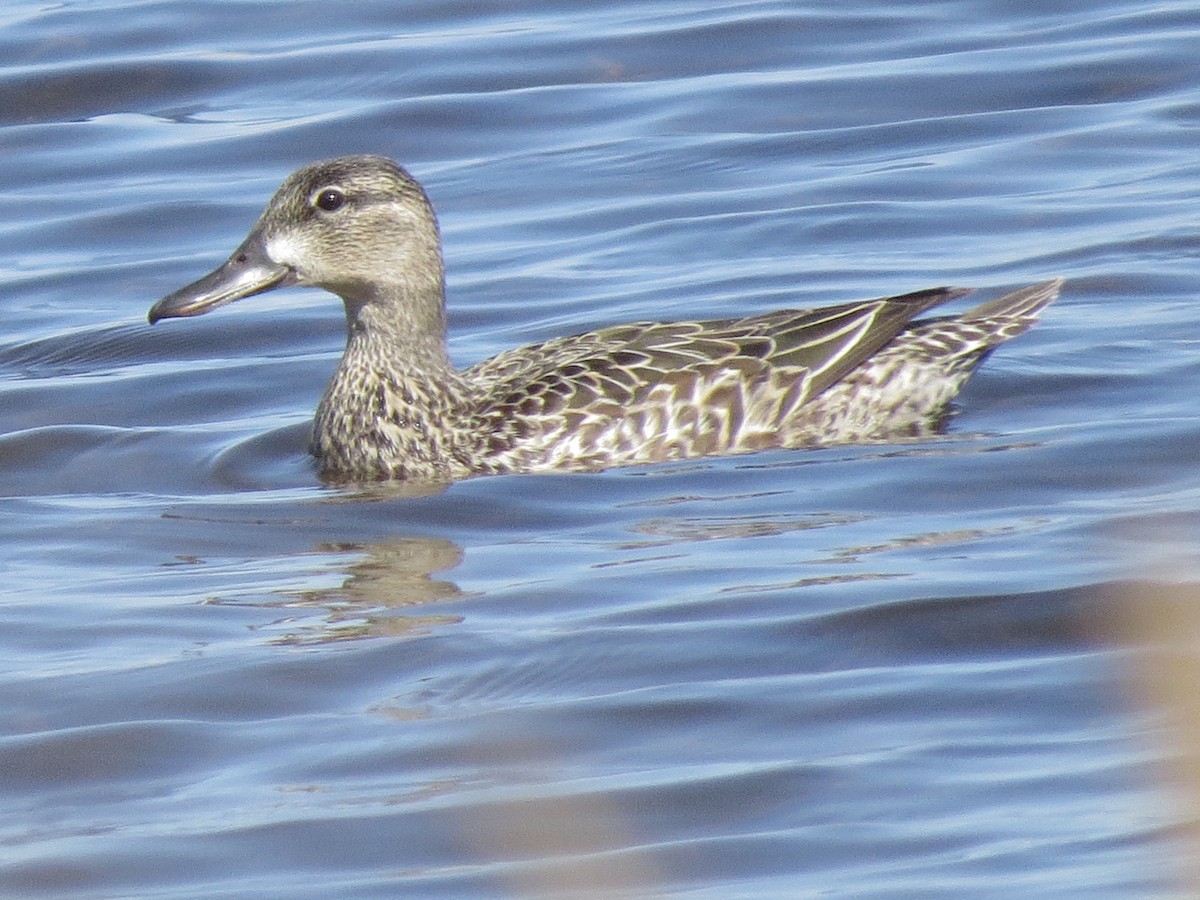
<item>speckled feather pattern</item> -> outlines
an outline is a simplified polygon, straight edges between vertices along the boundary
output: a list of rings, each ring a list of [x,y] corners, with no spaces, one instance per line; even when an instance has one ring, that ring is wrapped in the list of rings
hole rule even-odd
[[[336,480],[401,479],[435,481],[506,472],[576,471],[715,455],[921,435],[932,432],[966,379],[996,346],[1028,329],[1060,290],[1060,279],[1025,288],[956,316],[919,319],[920,314],[967,292],[948,288],[808,310],[783,310],[744,318],[698,322],[638,322],[513,349],[460,371],[451,367],[445,345],[444,278],[436,217],[422,189],[401,167],[381,157],[348,157],[308,166],[286,180],[243,245],[222,268],[157,303],[150,318],[197,314],[227,301],[291,283],[322,286],[342,296],[348,319],[347,349],[317,410],[311,444],[325,477]]]

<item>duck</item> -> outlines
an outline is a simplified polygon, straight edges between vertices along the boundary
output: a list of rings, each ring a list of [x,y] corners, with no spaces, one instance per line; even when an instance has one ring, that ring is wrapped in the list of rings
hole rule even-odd
[[[576,472],[757,451],[898,440],[938,433],[962,385],[998,345],[1028,330],[1060,292],[1061,277],[1026,287],[956,315],[921,316],[969,291],[945,286],[877,299],[703,321],[639,321],[528,344],[460,369],[452,363],[447,345],[446,278],[438,220],[425,189],[403,166],[381,155],[352,155],[308,164],[285,179],[239,247],[214,271],[155,302],[148,322],[199,315],[231,302],[293,285],[319,287],[342,298],[347,325],[345,350],[316,410],[309,444],[322,479],[330,482],[411,481],[443,483],[474,476],[510,473]]]

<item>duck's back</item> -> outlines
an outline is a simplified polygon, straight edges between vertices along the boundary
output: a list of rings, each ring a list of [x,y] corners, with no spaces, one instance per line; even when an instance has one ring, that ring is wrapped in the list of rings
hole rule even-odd
[[[746,318],[700,322],[634,323],[519,348],[480,363],[462,374],[478,391],[477,419],[470,429],[483,438],[479,471],[578,470],[819,443],[827,437],[814,433],[804,411],[814,400],[891,342],[916,314],[964,293],[946,288],[895,297],[810,310],[785,310]]]

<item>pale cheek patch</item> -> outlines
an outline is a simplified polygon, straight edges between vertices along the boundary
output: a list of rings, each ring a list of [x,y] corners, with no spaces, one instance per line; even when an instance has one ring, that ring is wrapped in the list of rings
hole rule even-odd
[[[275,263],[289,266],[294,269],[298,269],[300,261],[303,257],[299,244],[290,235],[284,234],[271,237],[266,243],[266,251],[269,258]]]

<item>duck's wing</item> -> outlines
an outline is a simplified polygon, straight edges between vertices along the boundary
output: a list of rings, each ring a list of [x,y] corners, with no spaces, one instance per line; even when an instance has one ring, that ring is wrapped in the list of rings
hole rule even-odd
[[[893,339],[915,315],[967,292],[941,287],[906,295],[808,310],[785,310],[745,318],[699,322],[633,323],[511,350],[466,371],[467,379],[481,391],[479,408],[494,439],[493,452],[502,452],[525,439],[568,445],[579,443],[581,454],[600,444],[615,458],[626,451],[612,444],[635,446],[639,440],[656,441],[666,435],[700,444],[651,456],[694,455],[736,448],[747,430],[758,433],[785,419],[792,411],[836,382]]]

